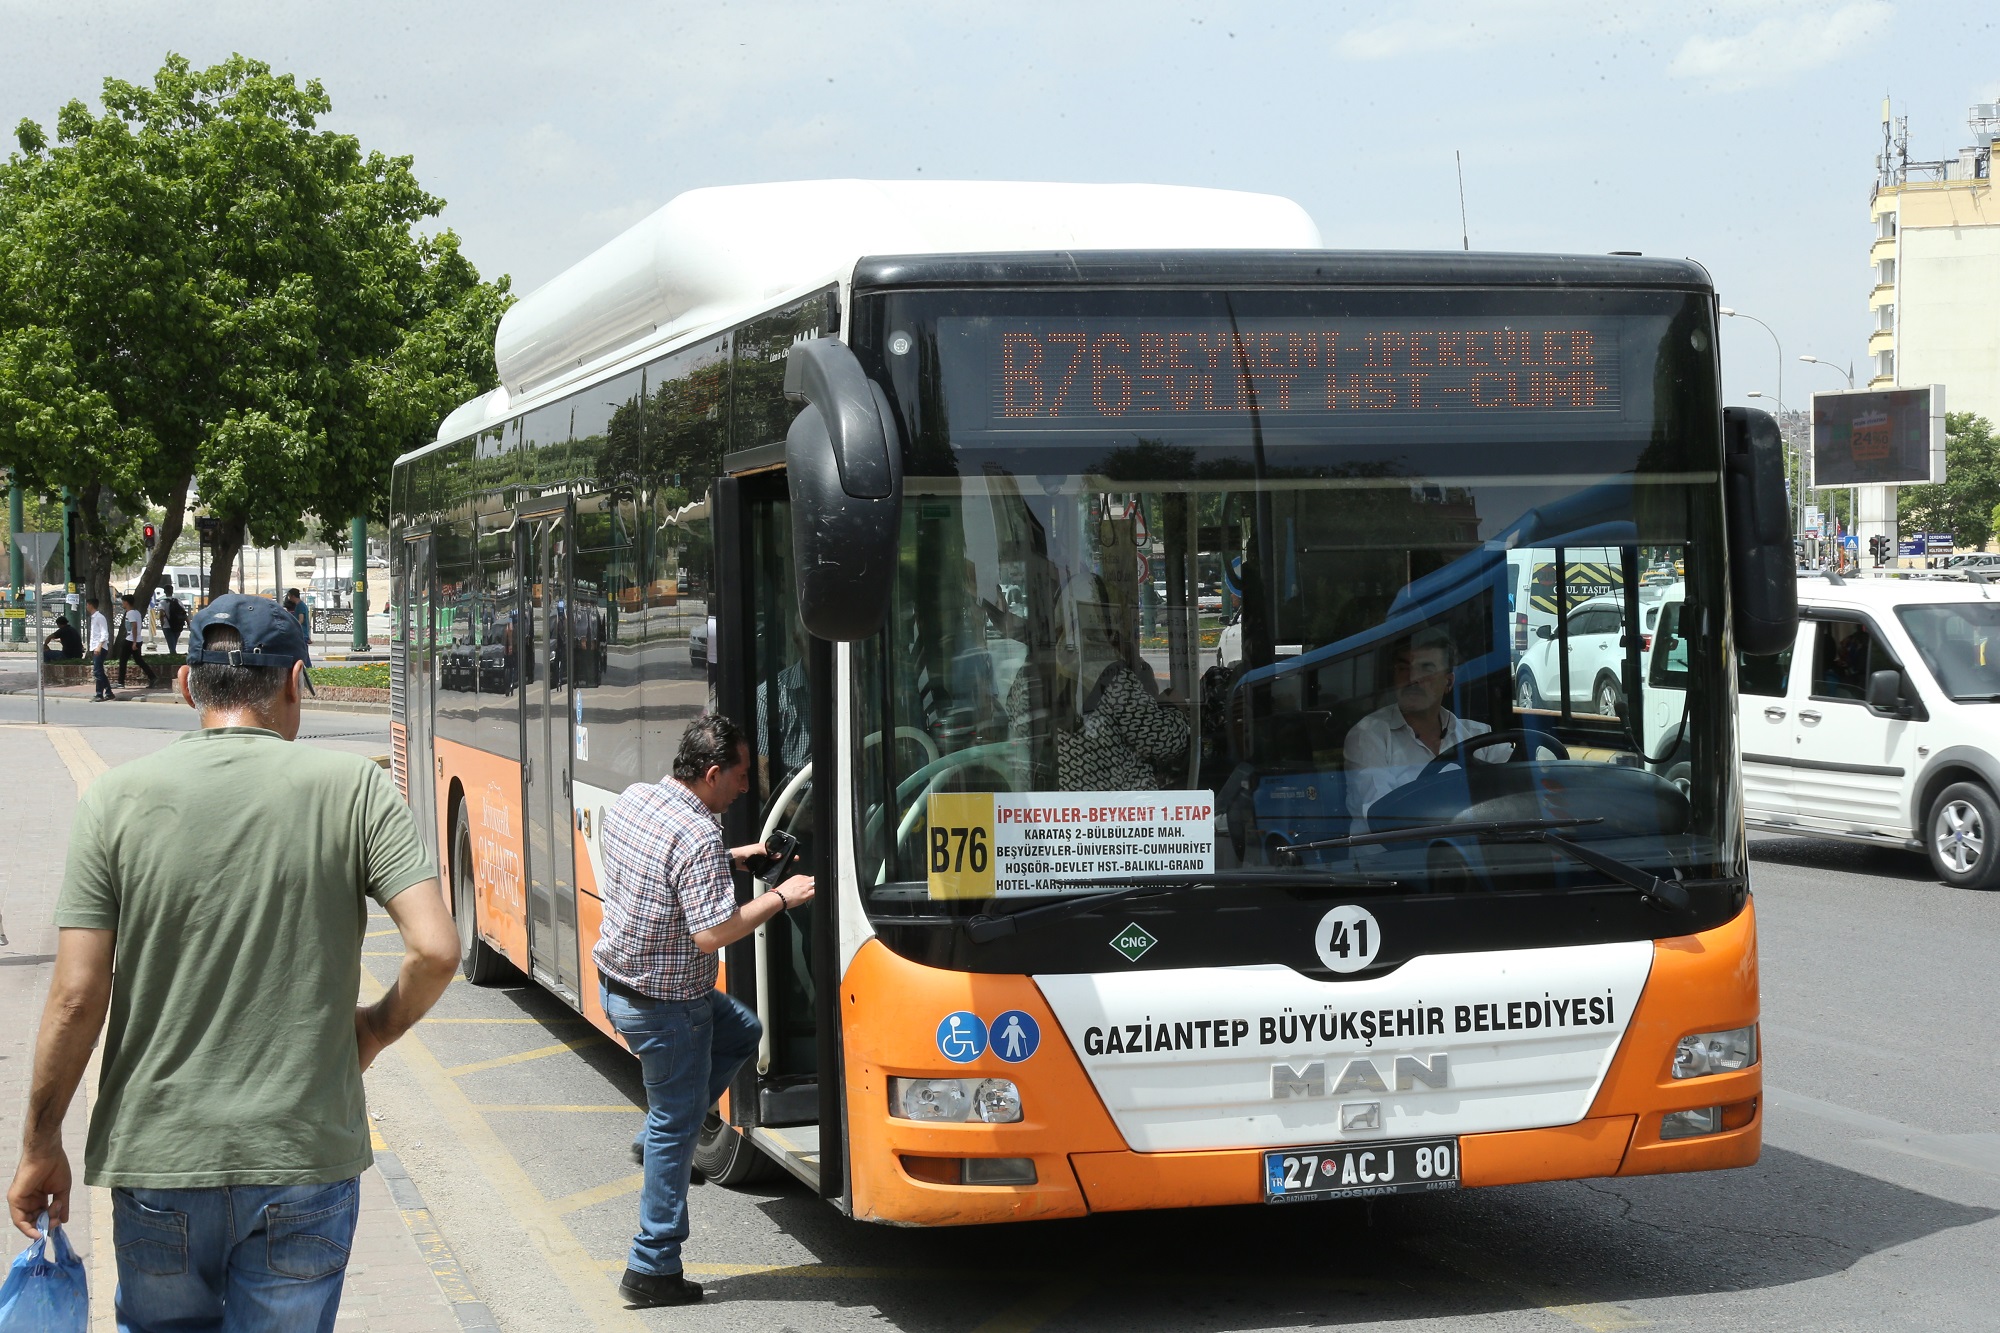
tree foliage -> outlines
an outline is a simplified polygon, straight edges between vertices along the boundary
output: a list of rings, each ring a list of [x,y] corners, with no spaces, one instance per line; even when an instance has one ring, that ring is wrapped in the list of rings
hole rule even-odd
[[[422,237],[414,229],[443,206],[417,184],[410,158],[363,151],[357,139],[317,128],[332,106],[324,89],[239,55],[203,71],[171,55],[148,86],[106,79],[101,114],[74,100],[58,112],[54,140],[30,120],[16,130],[20,148],[0,170],[0,458],[45,492],[68,485],[80,501],[86,578],[101,596],[123,519],[153,502],[164,510],[159,544],[138,590],[146,595],[181,529],[190,486],[219,525],[210,589],[226,587],[228,565],[246,537],[260,545],[300,540],[311,517],[336,542],[352,514],[383,514],[391,459],[425,440],[453,405],[493,385],[492,330],[509,300],[506,280],[483,283],[450,231]]]
[[[1992,424],[1983,416],[1963,412],[1946,414],[1946,479],[1941,483],[1899,487],[1898,494],[1898,523],[1902,533],[1951,532],[1956,546],[1982,548],[1995,531],[1996,505],[2000,505],[2000,440],[1995,439]]]

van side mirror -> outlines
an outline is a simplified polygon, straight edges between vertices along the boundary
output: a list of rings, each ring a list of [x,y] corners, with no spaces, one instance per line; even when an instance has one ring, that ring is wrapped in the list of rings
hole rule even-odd
[[[789,352],[784,387],[788,398],[808,404],[787,431],[786,458],[800,621],[813,636],[832,642],[852,642],[872,637],[884,622],[893,585],[901,534],[902,448],[893,410],[881,389],[869,380],[852,351],[838,339],[818,338],[795,344]]]
[[[1725,513],[1729,560],[1734,638],[1739,651],[1757,655],[1775,654],[1793,642],[1797,625],[1797,594],[1789,504],[1785,487],[1782,442],[1777,422],[1768,412],[1731,406],[1724,411]]]
[[[1900,671],[1885,669],[1873,672],[1869,677],[1865,695],[1865,702],[1872,712],[1897,716],[1901,711],[1901,694],[1902,680]]]

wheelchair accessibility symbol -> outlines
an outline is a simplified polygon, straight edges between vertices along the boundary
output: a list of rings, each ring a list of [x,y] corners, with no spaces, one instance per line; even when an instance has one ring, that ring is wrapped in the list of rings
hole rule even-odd
[[[979,1057],[986,1049],[988,1037],[986,1025],[977,1015],[967,1011],[957,1011],[945,1017],[937,1027],[936,1040],[939,1051],[947,1059],[955,1063],[967,1063]]]

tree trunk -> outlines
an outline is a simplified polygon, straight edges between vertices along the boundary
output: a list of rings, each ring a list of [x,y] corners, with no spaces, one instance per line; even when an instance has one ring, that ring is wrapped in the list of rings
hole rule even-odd
[[[77,510],[79,532],[76,578],[85,599],[95,598],[108,621],[116,620],[111,594],[110,579],[114,554],[100,507],[104,491],[101,483],[93,482],[79,490]]]
[[[149,606],[153,590],[161,583],[163,570],[171,558],[172,548],[178,540],[184,527],[187,492],[191,478],[181,478],[167,493],[163,518],[157,529],[154,549],[149,553],[133,592],[137,605],[143,609]]]
[[[233,566],[245,540],[246,526],[243,518],[221,519],[211,536],[210,545],[209,595],[211,599],[230,591]]]

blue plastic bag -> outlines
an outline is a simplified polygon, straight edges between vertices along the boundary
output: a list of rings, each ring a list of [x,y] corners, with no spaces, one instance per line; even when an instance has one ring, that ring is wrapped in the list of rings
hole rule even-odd
[[[45,1212],[37,1221],[43,1233],[15,1259],[0,1290],[0,1333],[87,1333],[88,1304],[86,1271],[59,1225],[51,1229]]]

